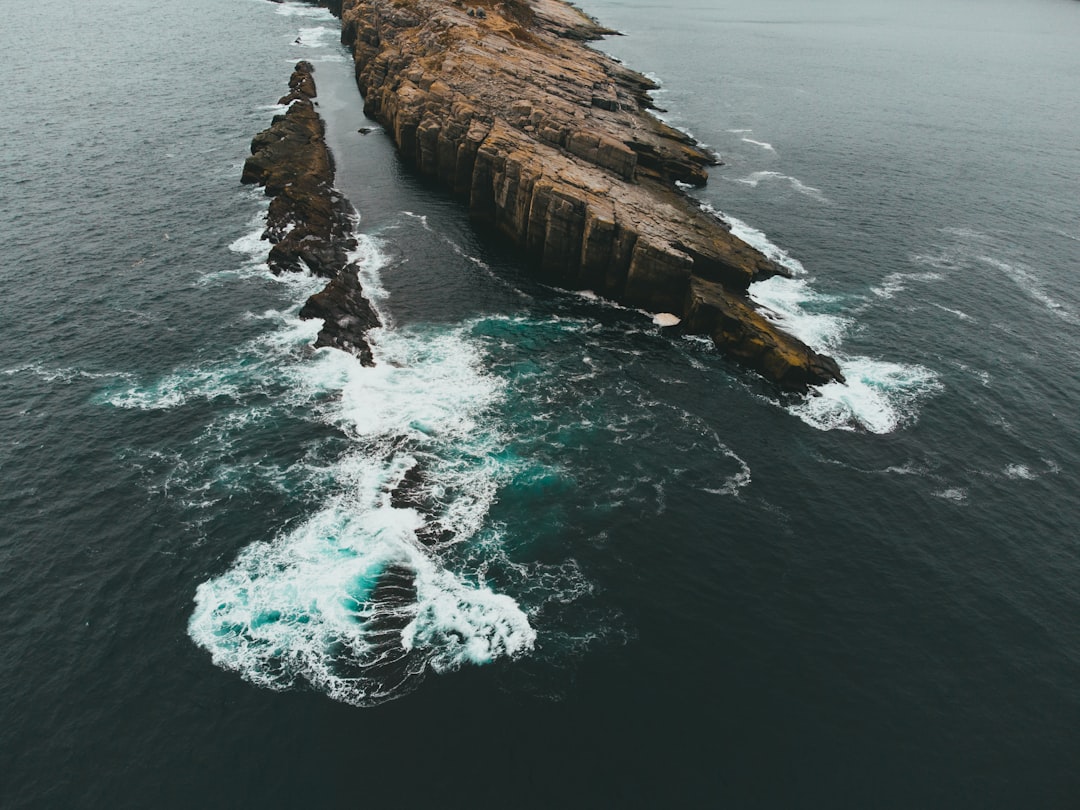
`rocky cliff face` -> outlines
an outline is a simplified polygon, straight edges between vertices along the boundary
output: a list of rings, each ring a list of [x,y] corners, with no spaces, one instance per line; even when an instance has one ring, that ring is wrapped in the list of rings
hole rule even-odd
[[[405,159],[464,198],[476,220],[492,225],[520,246],[551,280],[568,287],[588,289],[633,306],[680,315],[689,330],[710,334],[721,349],[784,387],[794,389],[842,378],[836,364],[775,327],[752,308],[744,294],[750,282],[786,271],[732,235],[722,221],[705,212],[674,184],[703,185],[715,157],[649,113],[651,81],[583,44],[610,32],[559,0],[344,0],[341,4],[342,40],[353,48],[358,85],[365,98],[365,111],[385,125]]]
[[[290,92],[278,102],[290,106],[286,114],[275,116],[271,126],[253,138],[250,155],[244,166],[241,182],[260,184],[272,199],[263,236],[272,244],[267,260],[272,272],[301,271],[306,267],[316,274],[332,279],[325,289],[308,300],[299,314],[305,318],[323,318],[324,324],[315,346],[333,346],[356,354],[366,366],[373,363],[371,350],[364,336],[368,329],[379,325],[379,319],[359,287],[358,268],[349,261],[349,252],[357,246],[351,235],[351,205],[333,188],[334,168],[324,137],[325,127],[311,100],[317,95],[310,62],[298,62],[289,82]]]

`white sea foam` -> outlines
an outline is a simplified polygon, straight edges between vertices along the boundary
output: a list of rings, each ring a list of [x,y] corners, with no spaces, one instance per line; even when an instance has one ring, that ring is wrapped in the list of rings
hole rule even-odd
[[[747,143],[758,146],[765,150],[775,152],[775,148],[770,144],[766,142],[758,141],[744,136],[741,140]]]
[[[1014,463],[1006,466],[1003,472],[1006,477],[1013,480],[1034,480],[1039,476],[1024,464]]]
[[[650,81],[660,89],[663,85],[663,81],[659,75],[655,73],[651,72],[645,72],[643,75]]]
[[[319,320],[301,320],[296,314],[299,308],[297,304],[285,310],[269,310],[249,317],[270,322],[276,327],[239,347],[234,355],[192,367],[176,369],[152,382],[107,389],[98,396],[100,400],[119,408],[142,410],[170,410],[197,401],[231,400],[236,403],[242,403],[255,392],[266,392],[288,384],[295,375],[295,360],[306,346],[313,342],[322,326]],[[284,274],[281,278],[266,273],[268,278],[290,284],[298,293],[301,301],[325,285],[325,280],[302,274]]]
[[[952,255],[948,252],[943,252],[939,253],[928,253],[912,254],[910,258],[913,263],[933,267],[940,270],[947,270],[951,271],[957,269],[959,266],[956,255]]]
[[[428,231],[432,230],[429,224],[427,215],[421,214],[406,210],[400,212],[405,216],[420,222],[423,228]]]
[[[947,243],[933,252],[915,254],[911,260],[942,270],[955,271],[982,272],[987,268],[999,272],[1011,281],[1026,295],[1044,307],[1052,314],[1072,324],[1080,323],[1080,318],[1070,306],[1051,293],[1046,281],[1038,270],[1016,256],[1012,245],[1001,238],[966,228],[947,227],[940,230]]]
[[[300,526],[269,543],[257,543],[244,550],[228,572],[199,586],[189,627],[193,640],[210,651],[215,663],[265,687],[282,689],[304,680],[334,698],[357,705],[372,705],[402,694],[427,667],[443,672],[467,663],[482,664],[501,656],[516,656],[532,648],[536,634],[512,598],[465,582],[443,568],[416,543],[415,535],[423,520],[413,510],[388,507],[377,484],[384,470],[376,464],[357,477],[369,485],[326,506]],[[412,572],[416,593],[415,602],[385,606],[369,601],[380,573],[392,565]],[[389,640],[372,633],[373,619],[397,615],[399,631]]]
[[[247,259],[242,264],[231,269],[207,273],[196,279],[195,286],[205,287],[239,279],[246,279],[256,276],[271,276],[266,259],[269,249],[269,243],[261,237],[265,230],[265,214],[269,203],[260,198],[258,204],[259,210],[248,225],[250,229],[228,246],[230,251],[240,254]]]
[[[803,264],[793,257],[784,250],[770,241],[764,233],[733,216],[719,211],[708,203],[703,203],[700,208],[726,222],[733,235],[750,245],[770,259],[796,275],[802,275],[806,272]]]
[[[952,487],[931,493],[936,497],[959,504],[964,504],[967,500],[967,492],[964,488]]]
[[[791,412],[813,426],[822,430],[843,429],[887,433],[913,420],[917,414],[918,402],[941,388],[936,373],[922,366],[901,364],[859,356],[849,357],[842,353],[842,339],[853,321],[833,311],[839,303],[836,298],[813,291],[808,279],[777,276],[751,285],[748,292],[751,299],[770,320],[817,351],[833,355],[848,383],[831,383],[814,388],[810,396],[790,408]],[[806,271],[802,264],[769,240],[764,233],[704,202],[701,208],[728,223],[732,233],[796,275],[804,276]],[[920,280],[929,281],[934,274],[917,274]]]
[[[263,263],[269,248],[269,243],[261,237],[265,230],[264,215],[261,211],[250,225],[251,230],[235,240],[228,246],[231,251],[245,255],[253,263]]]
[[[297,39],[294,44],[308,48],[321,48],[325,46],[327,40],[335,37],[336,33],[331,27],[317,27],[301,28]]]
[[[897,466],[889,466],[881,472],[888,474],[892,474],[906,476],[912,475],[919,476],[928,474],[926,468],[919,466],[915,466],[910,463]]]
[[[985,370],[975,368],[965,363],[958,361],[953,361],[953,365],[962,372],[976,378],[985,387],[990,387],[993,379],[991,373]]]
[[[906,289],[909,282],[919,282],[923,283],[942,280],[941,274],[936,272],[918,273],[907,273],[895,272],[885,277],[879,285],[870,289],[878,298],[890,299]]]
[[[933,305],[943,311],[956,316],[957,317],[962,320],[974,320],[974,318],[960,310],[949,308],[935,302]]]
[[[758,171],[751,173],[747,178],[733,178],[733,181],[754,187],[763,182],[782,181],[788,183],[793,190],[810,197],[821,203],[829,203],[828,199],[821,190],[805,184],[797,178],[774,171]]]
[[[752,284],[749,289],[749,297],[767,317],[817,351],[833,350],[838,346],[845,331],[850,325],[850,320],[840,315],[818,311],[834,302],[834,298],[818,293],[811,288],[808,279],[777,276]]]
[[[1035,271],[1028,265],[1019,261],[1007,262],[995,257],[987,255],[979,255],[977,260],[1001,272],[1021,288],[1028,296],[1042,304],[1053,314],[1071,323],[1075,323],[1079,320],[1068,306],[1055,298],[1046,291],[1044,284]]]
[[[740,465],[740,469],[735,473],[726,479],[723,485],[717,488],[703,487],[702,491],[712,494],[730,496],[738,495],[740,491],[751,483],[752,479],[751,470],[745,461],[729,450],[725,455],[734,460]]]
[[[332,21],[336,18],[326,9],[321,7],[305,4],[285,2],[276,6],[276,13],[283,16],[298,17],[327,21]]]
[[[38,363],[34,363],[5,369],[0,372],[7,376],[14,376],[20,374],[31,374],[47,382],[58,382],[69,383],[79,379],[95,380],[106,379],[126,380],[131,378],[131,375],[125,372],[95,372],[69,367],[51,367]]]
[[[322,418],[347,430],[359,448],[333,465],[333,479],[346,488],[299,527],[244,551],[228,572],[200,586],[190,627],[192,638],[210,651],[216,663],[264,686],[283,689],[302,679],[340,700],[366,706],[403,693],[407,681],[429,668],[439,671],[528,652],[536,635],[516,601],[444,569],[437,553],[423,547],[417,533],[426,524],[461,544],[479,531],[494,500],[502,467],[493,458],[501,440],[480,416],[502,395],[499,381],[483,372],[476,348],[457,329],[443,332],[379,331],[373,348],[378,364],[364,368],[352,356],[329,348],[285,370],[297,399],[310,401]],[[370,639],[370,626],[384,609],[366,600],[382,569],[396,565],[410,572],[416,588],[415,604],[394,607],[398,621],[393,639]],[[394,508],[388,494],[416,458],[403,447],[423,454],[438,506],[434,516],[422,516],[410,508]],[[391,683],[386,668],[389,659],[397,661]],[[267,341],[287,345],[292,336]]]
[[[114,387],[101,394],[104,400],[120,408],[169,410],[200,401],[229,400],[229,409],[208,427],[204,443],[208,456],[218,436],[220,454],[246,425],[270,419],[264,402],[312,415],[352,438],[354,449],[319,469],[299,472],[309,484],[328,480],[327,496],[309,517],[271,540],[247,547],[226,571],[199,586],[188,633],[220,666],[236,671],[251,682],[277,689],[305,681],[335,698],[364,706],[405,693],[426,670],[441,671],[531,651],[537,635],[514,598],[493,592],[476,572],[446,567],[448,550],[469,544],[482,531],[501,482],[514,473],[514,462],[500,459],[503,440],[492,410],[502,399],[504,383],[486,372],[469,324],[457,327],[379,328],[369,334],[377,365],[364,368],[354,356],[332,349],[308,350],[322,323],[298,318],[299,305],[326,282],[307,273],[268,274],[260,228],[236,240],[231,247],[251,269],[284,286],[291,305],[249,315],[269,328],[224,358],[173,372],[147,384]],[[169,476],[213,476],[187,485],[180,499],[194,513],[215,502],[230,476],[253,476],[212,459],[180,459]],[[378,270],[387,262],[374,239],[361,235],[352,259],[359,263],[362,284],[385,324],[389,322]],[[390,493],[421,458],[426,514],[392,504]],[[372,603],[368,598],[386,569],[405,572],[416,595],[399,604]],[[281,478],[283,471],[270,465],[264,474]]]
[[[183,405],[193,398],[212,400],[218,397],[236,399],[240,391],[235,381],[231,380],[229,370],[213,369],[201,369],[168,375],[150,386],[136,386],[107,396],[104,400],[115,407],[140,410],[167,410]]]
[[[832,382],[818,387],[800,403],[790,406],[789,410],[808,424],[823,430],[863,430],[880,434],[892,432],[915,418],[920,400],[941,389],[937,374],[921,366],[895,363],[863,357],[841,357],[837,358],[847,383]]]

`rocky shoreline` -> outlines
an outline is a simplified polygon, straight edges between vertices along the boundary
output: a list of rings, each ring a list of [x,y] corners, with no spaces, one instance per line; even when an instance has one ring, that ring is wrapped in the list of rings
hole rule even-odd
[[[476,223],[494,228],[519,247],[549,282],[573,289],[587,289],[627,305],[676,316],[686,332],[708,335],[722,352],[787,390],[804,391],[811,385],[844,380],[836,361],[814,351],[754,307],[747,294],[749,284],[788,271],[731,234],[728,226],[686,194],[683,188],[704,185],[717,156],[650,114],[652,81],[586,44],[612,32],[561,0],[312,0],[340,17],[342,42],[351,48],[366,114],[383,124],[404,160],[463,199]],[[333,165],[312,100],[315,91],[309,63],[300,63],[290,82],[289,111],[253,141],[243,180],[262,184],[273,197],[265,235],[273,244],[268,261],[275,272],[308,268],[333,280],[300,313],[326,321],[316,346],[337,346],[373,363],[365,332],[379,323],[346,256],[352,247],[350,205],[333,190]]]
[[[590,290],[628,305],[680,317],[685,331],[709,335],[720,350],[788,390],[844,379],[836,363],[782,330],[754,308],[746,294],[749,284],[787,271],[731,234],[727,225],[701,207],[676,184],[704,185],[715,156],[650,113],[653,82],[585,44],[613,32],[559,0],[345,0],[323,4],[342,17],[342,41],[353,50],[357,83],[365,101],[365,112],[386,127],[403,159],[465,200],[475,221],[495,228],[521,248],[548,280],[565,287]]]
[[[308,270],[331,281],[322,291],[310,297],[299,313],[302,318],[321,318],[324,322],[314,347],[331,346],[356,354],[364,365],[374,365],[372,353],[365,336],[368,330],[381,324],[379,318],[363,294],[358,276],[359,267],[349,259],[349,252],[357,246],[352,234],[353,210],[349,202],[334,189],[334,163],[325,141],[325,125],[313,106],[316,95],[312,64],[300,61],[289,79],[289,92],[277,102],[288,107],[287,113],[275,116],[270,127],[252,138],[251,155],[244,164],[241,183],[262,185],[271,199],[263,238],[272,243],[267,262],[274,273]]]

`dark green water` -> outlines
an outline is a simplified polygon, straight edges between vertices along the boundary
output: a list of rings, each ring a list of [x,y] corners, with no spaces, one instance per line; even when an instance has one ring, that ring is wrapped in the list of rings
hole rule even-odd
[[[309,6],[237,0],[165,6],[116,0],[98,4],[8,5],[3,38],[17,94],[1,124],[0,592],[2,600],[0,807],[492,806],[775,807],[1073,807],[1080,798],[1080,554],[1080,373],[1077,215],[1080,6],[1074,2],[866,4],[592,2],[585,9],[627,34],[599,46],[663,82],[656,103],[725,158],[700,199],[801,274],[753,292],[795,331],[839,358],[851,384],[786,404],[704,344],[655,325],[649,316],[539,284],[519,255],[475,232],[457,203],[409,174],[380,130],[368,135],[333,18]],[[250,137],[267,124],[296,59],[312,59],[342,190],[356,206],[365,283],[388,325],[374,335],[377,368],[309,345],[318,327],[295,317],[316,281],[268,275],[258,237],[265,200],[237,182]],[[369,598],[395,566],[413,571],[416,592],[399,625],[398,663],[387,666]],[[421,473],[415,509],[392,503],[388,492],[411,470]]]

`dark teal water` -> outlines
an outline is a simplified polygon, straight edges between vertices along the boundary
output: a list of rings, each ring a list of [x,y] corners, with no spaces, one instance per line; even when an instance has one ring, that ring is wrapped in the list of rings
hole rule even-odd
[[[585,9],[627,34],[599,46],[662,81],[656,104],[725,157],[699,198],[800,274],[753,290],[791,329],[840,358],[850,384],[786,403],[700,342],[656,326],[649,316],[537,283],[522,256],[473,230],[459,205],[402,168],[382,131],[368,134],[334,20],[318,8],[253,0],[160,5],[116,0],[98,4],[8,5],[3,38],[14,96],[1,123],[0,378],[0,689],[0,807],[398,806],[1073,807],[1080,798],[1080,553],[1080,373],[1077,214],[1080,7],[1075,2],[866,4],[589,2]],[[258,237],[265,199],[237,182],[250,137],[266,125],[296,59],[312,59],[342,189],[356,207],[365,284],[388,325],[374,335],[377,368],[309,345],[318,329],[295,315],[316,281],[268,275]],[[405,665],[382,667],[368,598],[395,565],[414,571],[416,594],[400,627]],[[389,492],[411,468],[421,474],[415,510],[390,501]]]

